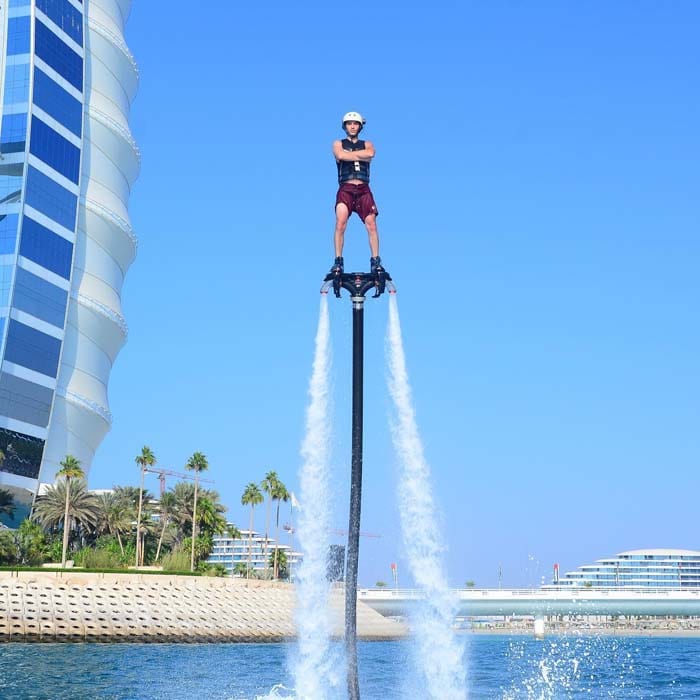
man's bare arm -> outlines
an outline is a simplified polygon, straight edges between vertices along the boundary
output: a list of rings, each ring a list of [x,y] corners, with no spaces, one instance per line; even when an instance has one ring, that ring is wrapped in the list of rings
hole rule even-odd
[[[352,151],[347,151],[342,148],[342,142],[338,140],[333,143],[333,154],[337,161],[347,161],[352,162],[360,160],[361,161],[371,161],[375,155],[375,150],[371,142],[367,141],[366,140],[364,149]]]

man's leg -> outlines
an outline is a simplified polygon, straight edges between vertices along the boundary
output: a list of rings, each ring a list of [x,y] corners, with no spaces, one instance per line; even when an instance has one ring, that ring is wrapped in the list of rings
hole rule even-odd
[[[376,214],[368,214],[365,218],[364,222],[368,233],[369,244],[371,252],[371,256],[375,258],[379,256],[379,241],[376,220]]]
[[[336,257],[342,257],[344,242],[344,235],[346,230],[349,217],[349,211],[347,206],[344,203],[340,202],[336,204],[336,220],[334,236],[335,253]]]
[[[344,236],[349,217],[349,210],[347,205],[342,202],[337,202],[336,207],[336,223],[334,235],[335,259],[330,271],[338,280],[344,271],[344,262],[342,254],[344,243]],[[339,287],[336,291],[336,296],[339,296]]]

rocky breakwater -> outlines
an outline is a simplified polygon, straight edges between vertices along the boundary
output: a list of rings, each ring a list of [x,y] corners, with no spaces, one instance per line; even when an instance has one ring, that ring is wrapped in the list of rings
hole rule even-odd
[[[267,642],[288,640],[295,636],[295,589],[289,584],[234,579],[142,574],[98,574],[67,570],[63,572],[0,572],[0,641],[175,642]],[[366,639],[391,639],[404,636],[408,631],[405,626],[382,616],[365,605],[358,603],[358,637]],[[335,636],[342,636],[344,599],[342,590],[335,590],[329,598]]]

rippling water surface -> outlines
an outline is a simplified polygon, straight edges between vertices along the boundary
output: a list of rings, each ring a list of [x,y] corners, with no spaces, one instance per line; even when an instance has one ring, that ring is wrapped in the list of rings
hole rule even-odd
[[[163,699],[232,700],[295,696],[292,692],[275,686],[291,686],[291,676],[286,666],[290,645],[280,644],[192,645],[0,644],[0,697],[15,700],[60,700],[89,698],[96,700],[159,700]],[[466,660],[469,698],[513,700],[518,698],[538,700],[565,698],[700,698],[700,638],[675,638],[551,637],[539,642],[529,637],[497,636],[469,636]],[[417,697],[411,690],[411,642],[368,642],[359,645],[362,700],[385,700]]]

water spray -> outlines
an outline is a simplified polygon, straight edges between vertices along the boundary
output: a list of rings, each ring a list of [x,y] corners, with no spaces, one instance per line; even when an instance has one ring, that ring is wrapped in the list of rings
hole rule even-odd
[[[329,644],[331,627],[328,612],[329,586],[326,576],[326,560],[329,546],[328,535],[330,520],[328,500],[329,478],[330,431],[328,417],[330,406],[329,392],[331,359],[329,318],[327,299],[324,295],[321,299],[312,374],[309,383],[305,434],[301,449],[300,489],[301,506],[297,532],[304,557],[297,574],[297,654],[292,665],[296,697],[302,700],[324,700],[328,691],[337,681]]]
[[[417,425],[405,359],[396,297],[390,297],[387,339],[388,386],[396,411],[396,418],[392,428],[392,436],[400,467],[399,488],[401,527],[410,570],[422,594],[412,621],[417,649],[416,669],[420,672],[422,688],[417,696],[438,700],[466,700],[466,683],[463,658],[463,644],[454,635],[452,625],[456,611],[456,601],[448,586],[443,559],[444,544],[435,515],[435,505],[432,493],[430,468],[425,456]]]

